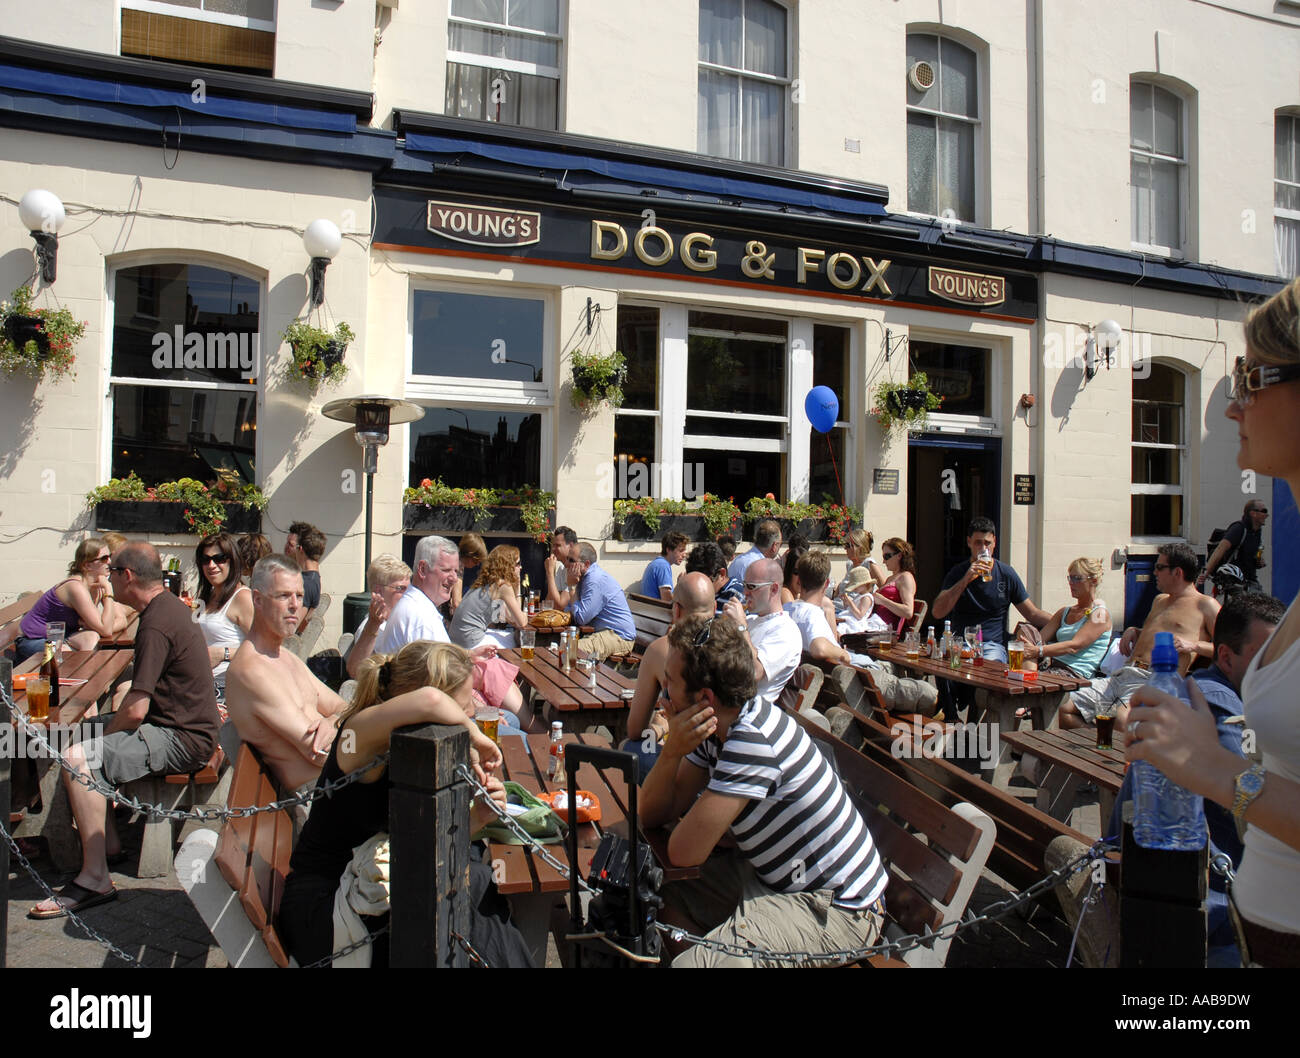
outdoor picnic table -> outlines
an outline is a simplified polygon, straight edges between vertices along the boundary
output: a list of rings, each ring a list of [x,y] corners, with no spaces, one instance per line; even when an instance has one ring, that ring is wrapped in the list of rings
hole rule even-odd
[[[101,636],[97,649],[120,649],[133,648],[140,617],[139,613],[133,613],[126,628],[111,636]]]
[[[51,859],[58,870],[76,870],[81,864],[81,847],[72,823],[70,807],[60,781],[60,767],[46,755],[33,760],[29,755],[29,768],[16,760],[13,772],[13,806],[15,810],[26,807],[31,801],[31,783],[40,784],[40,810],[28,810],[21,824],[12,832],[15,837],[44,836]],[[61,679],[85,679],[80,686],[61,686],[61,700],[57,715],[51,710],[51,721],[67,727],[79,723],[91,707],[110,694],[134,658],[130,648],[87,651],[65,651],[61,660]],[[37,672],[43,657],[38,653],[17,666],[15,674]],[[14,687],[14,705],[26,712],[25,689]],[[68,739],[64,737],[54,745],[65,751]]]
[[[1115,799],[1122,784],[1126,768],[1123,750],[1097,750],[1095,728],[1072,730],[1003,731],[1001,737],[1004,743],[1028,757],[1032,756],[1041,763],[1036,775],[1037,807],[1062,822],[1069,823],[1076,793],[1081,783],[1094,783],[1098,788],[1101,826],[1104,833],[1111,815]]]
[[[519,667],[519,674],[533,692],[535,698],[541,699],[548,707],[548,720],[560,720],[568,731],[581,731],[593,726],[606,726],[617,742],[626,737],[626,721],[630,700],[623,697],[624,692],[635,688],[635,679],[623,675],[604,662],[596,665],[596,688],[590,688],[586,681],[586,670],[575,664],[570,672],[564,671],[557,652],[539,646],[532,661],[524,661],[517,649],[499,651],[500,656]]]
[[[494,842],[489,845],[489,862],[493,868],[499,891],[510,897],[515,920],[538,966],[545,965],[546,937],[552,911],[570,887],[566,878],[540,856],[518,845]],[[577,788],[594,794],[600,805],[601,821],[578,825],[578,870],[584,881],[603,833],[621,825],[620,833],[626,836],[627,784],[621,772],[584,763],[577,773]],[[504,762],[504,778],[515,781],[535,794],[556,792],[565,789],[565,779],[552,782],[548,777],[550,740],[548,735],[505,736],[500,741]],[[643,840],[650,845],[664,871],[665,881],[698,877],[699,867],[668,867],[666,829],[641,830]],[[566,746],[577,743],[609,749],[609,740],[590,734],[566,734],[563,739]],[[569,864],[567,844],[563,842],[546,846],[548,852],[561,864]]]
[[[972,660],[964,661],[959,669],[953,669],[944,661],[921,656],[916,659],[908,659],[899,643],[890,650],[871,645],[864,653],[877,660],[890,663],[897,670],[966,684],[975,688],[975,707],[979,712],[978,721],[991,716],[1002,732],[1016,731],[1020,727],[1014,711],[1022,706],[1032,710],[1036,729],[1045,730],[1057,727],[1057,713],[1071,691],[1090,684],[1087,680],[1068,674],[1060,667],[1041,670],[1030,680],[1010,678],[1006,663],[987,660],[977,667]],[[1014,766],[1012,746],[1002,741],[992,783],[999,789],[1008,789]]]

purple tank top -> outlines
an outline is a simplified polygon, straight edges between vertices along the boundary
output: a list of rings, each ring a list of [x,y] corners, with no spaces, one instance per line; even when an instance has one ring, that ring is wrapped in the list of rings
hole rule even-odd
[[[64,621],[66,628],[66,635],[71,636],[80,630],[80,619],[76,610],[62,603],[57,596],[57,588],[68,581],[64,581],[47,591],[21,620],[20,629],[22,636],[30,638],[45,638],[47,622],[54,621]]]

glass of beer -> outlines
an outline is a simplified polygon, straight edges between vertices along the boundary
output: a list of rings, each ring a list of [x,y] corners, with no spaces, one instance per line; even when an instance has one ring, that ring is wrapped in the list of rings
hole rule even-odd
[[[1104,706],[1096,713],[1096,748],[1100,750],[1108,750],[1113,748],[1112,743],[1114,719],[1114,706]]]
[[[528,627],[520,630],[520,652],[522,660],[533,660],[535,656],[536,632],[534,628]]]
[[[1008,646],[1008,650],[1009,666],[1010,670],[1018,672],[1023,670],[1024,654],[1024,645],[1022,641],[1014,640]]]
[[[499,744],[498,725],[499,727],[500,709],[486,705],[481,705],[477,710],[474,718],[477,725],[483,733],[494,742]]]
[[[47,679],[34,676],[28,679],[26,687],[26,704],[28,712],[28,718],[33,722],[44,723],[48,721],[49,713],[50,684]]]
[[[920,655],[920,642],[918,636],[914,630],[907,637],[905,641],[905,653],[907,660],[912,661],[918,660]]]

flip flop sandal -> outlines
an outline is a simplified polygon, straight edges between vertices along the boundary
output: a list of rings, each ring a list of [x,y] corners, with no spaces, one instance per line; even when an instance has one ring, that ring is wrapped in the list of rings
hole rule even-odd
[[[43,910],[35,908],[28,912],[27,918],[41,920],[65,917],[69,911],[76,913],[98,905],[116,900],[118,894],[115,888],[99,893],[72,882],[67,884],[55,894],[59,898],[72,900],[71,904],[61,906],[52,910]]]

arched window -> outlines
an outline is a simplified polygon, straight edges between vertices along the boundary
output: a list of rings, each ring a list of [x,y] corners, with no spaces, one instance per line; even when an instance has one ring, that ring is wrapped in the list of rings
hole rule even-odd
[[[907,71],[908,211],[972,222],[977,220],[976,178],[981,130],[980,126],[978,62],[976,52],[952,40],[934,35],[913,33],[907,35]]]
[[[1183,255],[1187,245],[1189,184],[1186,121],[1186,110],[1183,100],[1172,92],[1151,83],[1135,80],[1130,85],[1130,174],[1131,238],[1134,246],[1172,255]]]
[[[260,332],[261,282],[212,265],[166,262],[119,268],[113,276],[113,316],[110,380],[112,426],[111,477],[124,477],[133,471],[148,485],[188,476],[208,483],[225,474],[238,483],[256,483],[257,380],[266,343]]]
[[[1145,378],[1133,377],[1132,413],[1131,534],[1135,537],[1184,537],[1183,487],[1185,444],[1185,375],[1174,367],[1146,361],[1149,371]]]

